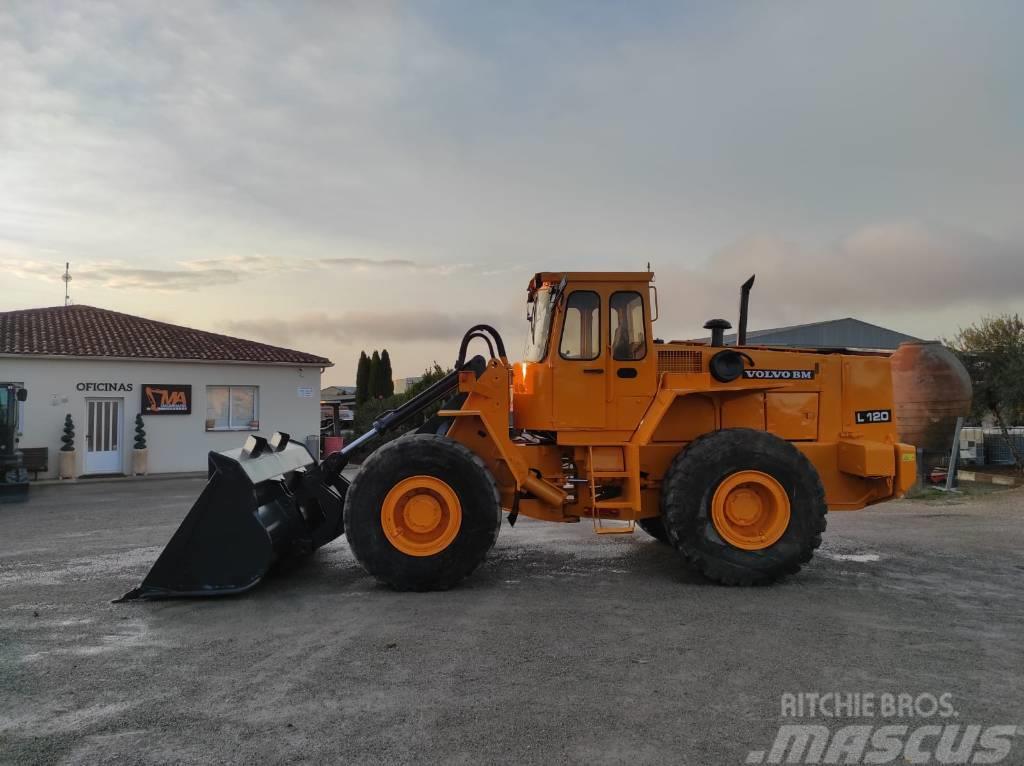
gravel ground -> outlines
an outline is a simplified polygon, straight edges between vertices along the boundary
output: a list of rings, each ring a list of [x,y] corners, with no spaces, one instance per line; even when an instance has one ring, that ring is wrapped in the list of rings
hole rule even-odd
[[[751,589],[715,587],[684,571],[673,552],[643,535],[597,537],[585,526],[521,522],[503,531],[489,561],[464,585],[448,593],[396,594],[376,584],[359,570],[342,538],[321,551],[307,565],[240,598],[119,605],[109,602],[139,582],[203,485],[198,479],[35,487],[29,504],[0,507],[0,760],[11,763],[184,762],[450,763],[527,762],[743,764],[749,751],[770,747],[780,722],[780,695],[789,692],[952,693],[961,723],[1024,725],[1024,490],[956,500],[901,501],[860,512],[831,514],[825,545],[803,573],[775,586]],[[1024,763],[1023,737],[1005,763]]]

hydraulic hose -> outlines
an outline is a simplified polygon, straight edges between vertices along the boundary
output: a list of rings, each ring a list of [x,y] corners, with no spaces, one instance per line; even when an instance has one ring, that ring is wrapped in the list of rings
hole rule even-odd
[[[459,355],[456,362],[456,370],[460,369],[464,366],[467,349],[470,342],[474,337],[480,337],[480,333],[488,333],[493,340],[498,352],[498,356],[502,361],[507,362],[507,356],[505,347],[502,338],[496,329],[489,325],[483,324],[478,324],[470,328],[464,336],[460,345]]]

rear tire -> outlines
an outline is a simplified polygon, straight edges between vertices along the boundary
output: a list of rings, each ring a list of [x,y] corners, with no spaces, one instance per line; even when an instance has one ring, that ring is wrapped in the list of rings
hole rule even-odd
[[[352,553],[367,572],[396,590],[411,591],[447,590],[475,570],[495,543],[500,528],[501,510],[498,491],[494,480],[483,461],[468,448],[444,436],[417,433],[389,442],[370,455],[348,489],[344,513],[345,530]],[[392,490],[401,492],[399,485],[410,480],[441,489],[440,496],[451,498],[450,503],[456,506],[460,521],[449,526],[450,535],[438,534],[438,545],[444,548],[428,554],[421,550],[413,556],[395,546],[404,540],[395,536],[393,523],[386,524],[387,509],[395,507]]]
[[[701,436],[674,459],[666,475],[662,496],[662,517],[668,537],[690,566],[710,579],[729,585],[752,585],[769,583],[797,571],[810,560],[825,530],[827,509],[823,487],[814,465],[790,443],[772,434],[748,429],[728,429]],[[737,474],[765,477],[766,485],[778,487],[788,500],[788,522],[777,530],[778,538],[761,549],[739,548],[728,529],[719,529],[712,506],[719,486],[727,487]],[[724,539],[732,536],[734,543]],[[740,526],[732,531],[744,531]]]

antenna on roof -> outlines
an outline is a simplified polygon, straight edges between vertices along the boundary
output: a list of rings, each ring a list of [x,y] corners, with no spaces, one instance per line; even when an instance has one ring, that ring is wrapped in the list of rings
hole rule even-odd
[[[65,273],[61,276],[65,284],[65,293],[64,302],[65,307],[71,304],[69,289],[69,284],[72,279],[69,268],[69,262],[66,262],[66,266]]]

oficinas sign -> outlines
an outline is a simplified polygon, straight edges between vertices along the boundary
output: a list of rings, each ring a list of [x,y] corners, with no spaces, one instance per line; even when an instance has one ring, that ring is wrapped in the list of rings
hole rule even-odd
[[[82,392],[130,392],[134,390],[132,383],[106,382],[78,382],[76,385],[76,390]]]
[[[191,414],[191,385],[167,384],[143,384],[142,391],[141,411],[143,415]]]

